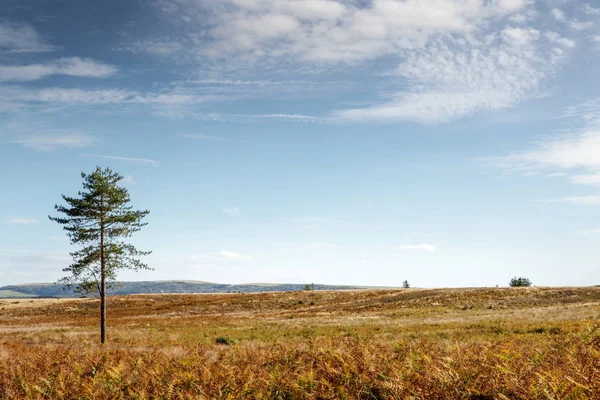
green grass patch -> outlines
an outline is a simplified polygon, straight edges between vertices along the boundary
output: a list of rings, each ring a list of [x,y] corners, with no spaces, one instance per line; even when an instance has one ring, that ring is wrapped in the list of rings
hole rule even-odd
[[[0,298],[23,298],[36,297],[38,296],[33,296],[29,294],[25,293],[18,292],[10,290],[0,290]]]

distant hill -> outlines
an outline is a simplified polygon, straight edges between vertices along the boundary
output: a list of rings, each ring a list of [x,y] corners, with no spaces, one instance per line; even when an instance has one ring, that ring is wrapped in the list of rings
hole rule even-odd
[[[291,291],[304,290],[306,284],[283,284],[257,283],[233,285],[198,281],[137,281],[135,282],[121,282],[108,290],[108,295],[145,294],[174,293],[231,293],[242,292],[246,293],[257,292]],[[35,284],[11,285],[0,287],[0,298],[25,297],[79,297],[79,294],[70,289],[65,289],[62,285],[53,283],[37,283]],[[314,284],[314,290],[336,290],[363,289],[364,287],[355,286],[329,285]]]

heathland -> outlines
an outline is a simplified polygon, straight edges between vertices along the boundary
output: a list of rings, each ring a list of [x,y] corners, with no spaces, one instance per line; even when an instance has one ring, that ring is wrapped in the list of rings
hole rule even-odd
[[[108,299],[109,343],[98,344],[98,299],[0,299],[0,399],[238,399],[600,399],[600,287],[572,288],[532,288],[366,290],[220,294],[180,294],[113,296]]]

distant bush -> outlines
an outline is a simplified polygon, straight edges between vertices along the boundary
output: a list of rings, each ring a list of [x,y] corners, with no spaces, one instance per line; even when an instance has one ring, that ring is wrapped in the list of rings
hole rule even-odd
[[[520,278],[515,277],[514,278],[513,277],[509,283],[510,288],[511,287],[529,287],[533,284],[532,283],[528,278],[518,277]]]
[[[408,281],[406,279],[403,283],[402,287],[405,288],[410,288],[410,285]]]
[[[230,339],[226,337],[217,337],[216,339],[216,343],[219,344],[228,345],[232,345],[236,343],[233,339]]]

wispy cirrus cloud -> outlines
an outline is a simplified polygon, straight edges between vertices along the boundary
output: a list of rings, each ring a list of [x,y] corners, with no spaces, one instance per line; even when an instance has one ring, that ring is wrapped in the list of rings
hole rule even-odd
[[[585,14],[590,15],[600,15],[600,8],[593,7],[589,4],[585,4],[583,7],[583,10]]]
[[[594,195],[587,196],[574,196],[561,198],[547,199],[539,200],[540,202],[559,203],[567,203],[579,205],[600,205],[600,196]]]
[[[64,132],[60,133],[56,132],[46,132],[48,133],[26,134],[19,134],[11,142],[19,144],[24,147],[40,151],[48,151],[60,148],[83,148],[91,146],[97,142],[97,139],[90,135],[85,133],[69,132]]]
[[[565,176],[569,173],[571,181],[578,184],[593,186],[600,186],[600,98],[588,100],[578,105],[571,106],[566,109],[564,117],[578,121],[582,129],[573,129],[569,132],[554,135],[549,138],[545,138],[533,144],[531,149],[517,152],[497,157],[491,157],[484,160],[490,165],[510,171],[527,172],[539,172],[558,169],[564,171],[549,173],[547,177]],[[575,197],[572,202],[577,202]]]
[[[243,69],[272,68],[281,71],[303,68],[320,71],[343,66],[350,67],[368,63],[385,57],[398,66],[381,79],[388,82],[385,91],[369,105],[357,108],[339,109],[330,113],[331,119],[343,121],[392,122],[409,120],[424,123],[440,123],[481,111],[511,107],[528,99],[545,95],[544,82],[553,76],[576,43],[575,37],[565,37],[561,29],[568,17],[560,10],[551,11],[562,19],[552,24],[537,23],[550,15],[541,16],[534,3],[526,0],[471,1],[439,0],[424,2],[415,0],[358,2],[335,0],[319,0],[283,2],[272,0],[253,2],[235,0],[196,2],[188,0],[163,0],[157,4],[165,20],[188,28],[183,51],[192,60],[203,63],[217,62]],[[283,115],[279,117],[306,121],[314,117]],[[207,15],[212,16],[210,24],[206,25]]]
[[[33,53],[40,52],[47,52],[55,50],[56,48],[43,39],[32,26],[28,24],[5,21],[4,22],[0,21],[0,51],[19,53],[24,53],[29,52]]]
[[[251,261],[255,258],[253,256],[239,253],[232,251],[223,250],[213,253],[209,253],[191,256],[188,259],[189,261],[196,262],[218,263],[227,262],[244,262]]]
[[[132,163],[147,166],[157,166],[161,163],[157,160],[142,158],[138,158],[118,156],[111,155],[93,154],[82,154],[82,156],[89,157],[97,158],[101,158]]]
[[[336,111],[333,115],[344,120],[389,121],[411,120],[423,123],[438,123],[465,116],[477,111],[507,108],[533,97],[542,95],[542,84],[556,70],[566,54],[566,49],[573,47],[575,42],[554,32],[543,33],[535,28],[518,28],[507,26],[503,30],[456,38],[441,38],[432,41],[423,48],[405,52],[405,58],[391,75],[399,82],[409,82],[409,89],[398,91],[390,96],[390,100],[369,107]]]
[[[528,4],[527,0],[502,0],[491,2],[466,2],[454,0],[435,0],[425,3],[415,0],[396,2],[377,0],[367,3],[333,0],[288,1],[267,0],[259,2],[252,2],[235,0],[196,2],[185,0],[165,0],[158,3],[158,10],[173,24],[184,25],[188,30],[187,41],[191,46],[189,50],[204,58],[218,59],[234,57],[243,62],[256,62],[274,58],[306,62],[332,63],[365,61],[395,52],[399,49],[414,48],[434,35],[464,33],[471,31],[484,22],[493,18],[500,18],[520,10]],[[213,40],[198,42],[199,38],[206,37],[207,33]],[[194,46],[193,43],[202,43],[202,47]],[[212,22],[207,26],[207,19]]]
[[[85,107],[92,109],[102,108],[104,112],[125,113],[149,111],[154,114],[170,118],[190,117],[207,115],[200,113],[200,109],[206,105],[230,100],[229,96],[198,93],[192,89],[180,87],[165,89],[159,91],[122,89],[87,89],[52,87],[38,88],[15,85],[0,85],[0,112],[38,112],[51,113],[58,109],[70,108],[74,109]],[[206,118],[215,119],[215,115]]]
[[[574,182],[582,184],[595,184],[600,183],[599,177],[600,173],[600,130],[591,129],[586,131],[562,135],[540,141],[530,150],[522,151],[499,157],[488,158],[487,162],[493,166],[514,171],[541,171],[551,169],[562,169],[568,171],[587,171],[587,173],[577,173],[571,178]]]
[[[124,89],[91,89],[87,90],[74,88],[64,88],[54,87],[38,89],[34,89],[17,86],[0,86],[0,94],[12,98],[13,102],[30,103],[42,103],[66,105],[95,105],[118,104],[139,104],[162,105],[181,105],[205,102],[215,99],[211,96],[199,96],[195,94],[178,91],[154,92],[143,92]]]
[[[125,175],[121,182],[125,184],[132,185],[138,184],[137,183],[137,182],[132,175],[127,175],[126,177]]]
[[[0,65],[0,82],[12,81],[16,82],[21,81],[31,81],[41,79],[53,75],[65,75],[78,77],[107,78],[117,73],[118,69],[114,66],[90,59],[75,57],[66,57],[44,63],[23,65],[14,65],[8,66],[4,65]]]
[[[562,10],[556,8],[551,9],[551,14],[556,21],[563,23],[570,28],[574,30],[579,31],[591,28],[593,26],[593,22],[589,21],[582,22],[574,18],[567,18]],[[584,12],[588,14],[590,10],[596,10],[587,4],[588,8],[584,8]]]
[[[580,232],[583,234],[600,234],[600,228],[591,228],[589,229],[585,229]]]
[[[158,56],[170,56],[185,50],[185,45],[179,41],[175,40],[144,40],[142,41],[136,41],[117,48],[114,50],[129,51],[135,53],[146,53]]]
[[[39,223],[39,220],[35,218],[10,218],[8,221],[9,224],[13,224],[26,225],[35,224]]]

